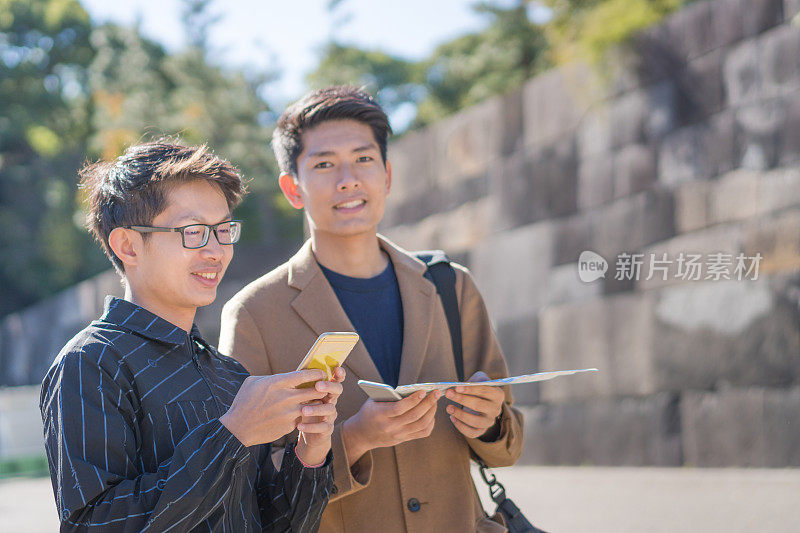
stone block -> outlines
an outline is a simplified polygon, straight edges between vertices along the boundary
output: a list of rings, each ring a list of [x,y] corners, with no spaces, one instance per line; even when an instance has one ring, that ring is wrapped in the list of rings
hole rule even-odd
[[[666,19],[663,24],[667,38],[679,57],[684,60],[689,60],[705,54],[718,46],[715,31],[713,6],[714,2],[697,2],[684,7]]]
[[[709,181],[686,182],[675,188],[675,226],[678,233],[688,233],[708,226],[711,222],[711,216],[709,212],[709,197],[713,189],[713,182]]]
[[[499,323],[516,317],[535,313],[544,305],[546,292],[546,280],[553,261],[553,226],[549,221],[526,226],[492,236],[476,246],[471,256],[472,268],[476,281],[481,290],[491,316]]]
[[[800,0],[784,0],[783,12],[785,21],[793,21],[798,14],[800,14]]]
[[[743,153],[741,159],[741,166],[746,169],[753,170],[766,170],[779,164],[779,137],[783,131],[786,120],[786,109],[789,104],[785,99],[773,99],[741,106],[735,113],[737,128],[741,133],[741,140]]]
[[[718,392],[687,392],[682,395],[680,409],[683,432],[682,439],[686,465],[694,466],[715,467],[730,466],[753,467],[795,467],[800,465],[800,387],[787,389],[768,389],[760,388],[738,389],[725,389]]]
[[[657,173],[655,157],[655,152],[652,146],[632,144],[624,147],[614,156],[614,198],[622,198],[646,190],[657,181]]]
[[[681,273],[678,269],[678,264],[682,255],[685,262],[691,255],[699,254],[703,256],[701,263],[706,261],[706,256],[713,253],[720,253],[736,255],[742,251],[743,231],[741,225],[726,224],[714,226],[689,233],[683,234],[644,249],[643,272],[642,276],[635,284],[637,290],[649,291],[661,287],[686,283],[691,283],[695,281],[691,271],[688,267],[684,266]],[[659,270],[654,271],[651,267],[651,261],[660,261],[665,255],[670,262],[667,266],[666,274]],[[702,278],[707,274],[702,270],[698,275]]]
[[[560,402],[579,399],[602,398],[626,395],[646,395],[654,392],[654,381],[652,373],[652,298],[645,294],[630,294],[549,307],[540,313],[540,362],[543,370],[597,367],[599,372],[572,376],[568,379],[554,380],[542,383],[542,400],[546,402]]]
[[[586,160],[593,156],[608,153],[612,147],[611,122],[611,115],[610,106],[607,104],[595,107],[592,111],[587,112],[582,119],[578,128],[577,133],[578,152],[581,160]]]
[[[522,149],[524,145],[524,113],[523,88],[519,88],[500,96],[502,119],[501,152],[503,156],[508,156],[514,152]]]
[[[726,57],[723,67],[723,74],[728,105],[735,106],[754,101],[759,97],[761,86],[758,44],[756,40],[749,40],[743,42],[731,50]]]
[[[800,207],[800,167],[776,169],[762,175],[758,181],[757,208],[758,213],[762,215],[779,211],[791,207]]]
[[[547,207],[545,203],[540,197],[542,191],[533,189],[533,178],[528,171],[525,152],[521,150],[512,154],[493,167],[490,174],[491,186],[498,200],[498,209],[494,229],[500,231],[514,228],[532,221],[544,219],[547,215]]]
[[[598,283],[588,283],[584,282],[579,278],[577,261],[554,268],[550,272],[545,299],[548,305],[559,305],[567,303],[574,303],[598,298],[601,294],[602,285]]]
[[[391,204],[399,204],[410,198],[415,198],[421,194],[431,191],[435,186],[437,180],[434,147],[434,135],[431,127],[420,130],[406,133],[401,137],[390,142],[388,148],[387,157],[392,165],[392,184],[390,200]]]
[[[743,251],[749,258],[759,253],[762,257],[759,267],[760,276],[788,272],[797,272],[800,268],[800,209],[794,208],[789,210],[753,221],[745,226],[743,240]]]
[[[742,141],[735,122],[733,112],[724,112],[712,117],[707,121],[678,130],[665,138],[660,150],[658,164],[659,181],[668,187],[673,187],[684,182],[711,178],[738,167],[742,152]]]
[[[778,147],[779,146],[778,156],[781,165],[791,165],[800,162],[800,99],[796,98],[792,98],[787,109],[783,130],[779,135]]]
[[[781,23],[783,19],[783,0],[746,0],[746,8],[743,19],[743,31],[745,37],[753,36],[763,32]]]
[[[449,253],[464,253],[488,237],[496,211],[496,199],[487,197],[476,201],[464,204],[453,210],[432,216],[441,218],[440,231],[437,248],[443,249]]]
[[[487,172],[490,166],[503,156],[504,114],[503,100],[499,97],[493,97],[441,121],[430,127],[434,142],[434,176],[440,188],[447,189],[455,182]]]
[[[772,285],[763,279],[731,280],[695,282],[661,289],[655,308],[654,360],[653,365],[658,390],[712,389],[728,384],[739,387],[757,386],[782,387],[800,384],[800,332],[797,327],[800,316],[796,305],[789,301],[780,287]]]
[[[634,90],[622,95],[610,102],[609,106],[611,118],[610,123],[611,147],[616,148],[629,144],[642,142],[644,138],[645,126],[649,110],[648,94],[646,90]]]
[[[679,78],[682,92],[685,111],[682,115],[682,123],[686,123],[713,115],[719,112],[723,109],[725,101],[725,93],[723,79],[723,65],[724,55],[722,50],[716,50],[697,58],[688,63],[685,70],[685,75]]]
[[[550,143],[571,133],[578,127],[584,114],[595,99],[592,87],[594,75],[587,65],[569,65],[543,73],[527,82],[522,91],[522,100],[524,120],[523,133],[525,146],[532,147]]]
[[[800,88],[800,28],[787,23],[764,34],[758,39],[759,63],[759,73],[765,98],[794,93]]]
[[[567,263],[576,263],[583,251],[591,249],[592,243],[592,235],[594,223],[594,212],[586,211],[578,214],[562,218],[555,221],[554,264],[559,265]]]
[[[591,239],[592,245],[590,249],[609,259],[623,251],[631,252],[674,235],[674,204],[672,195],[667,191],[653,189],[621,199],[605,206],[594,213],[594,226]]]
[[[524,408],[525,424],[524,449],[520,464],[639,466],[651,465],[668,466],[679,466],[682,462],[679,409],[676,396],[668,394],[659,394],[652,397],[597,400],[590,403],[577,403],[545,405]]]
[[[674,79],[668,79],[648,87],[648,111],[644,125],[646,138],[651,142],[658,142],[666,135],[677,127],[678,123],[677,113],[681,99],[679,94],[679,90]]]
[[[747,219],[756,215],[758,210],[758,193],[760,186],[759,175],[753,171],[741,170],[728,173],[721,177],[714,186],[712,194],[708,197],[709,205],[710,222],[713,224]]]
[[[497,329],[497,335],[508,365],[509,375],[515,375],[529,374],[539,371],[538,336],[538,315],[527,315],[499,323]],[[533,405],[539,402],[539,384],[531,384],[512,388],[515,404],[522,405]]]
[[[578,209],[585,209],[599,206],[613,199],[614,195],[614,159],[611,153],[605,153],[580,160],[578,168],[577,199]]]

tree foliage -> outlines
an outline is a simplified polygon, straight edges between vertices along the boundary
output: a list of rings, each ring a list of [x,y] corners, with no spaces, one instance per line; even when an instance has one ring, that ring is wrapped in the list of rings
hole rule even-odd
[[[264,117],[269,108],[257,95],[257,89],[270,78],[266,75],[226,71],[207,60],[207,28],[213,23],[208,0],[186,0],[186,16],[189,47],[177,53],[167,53],[161,45],[143,37],[137,28],[124,28],[112,24],[94,25],[77,0],[0,0],[0,223],[5,231],[0,232],[0,261],[0,317],[110,266],[85,230],[82,198],[77,186],[77,171],[86,159],[115,158],[131,143],[163,136],[178,136],[188,143],[208,143],[216,153],[235,162],[249,179],[251,193],[237,214],[247,221],[246,239],[270,244],[281,238],[298,239],[300,226],[294,213],[277,213],[273,206],[277,190],[274,161],[267,143],[270,131]]]

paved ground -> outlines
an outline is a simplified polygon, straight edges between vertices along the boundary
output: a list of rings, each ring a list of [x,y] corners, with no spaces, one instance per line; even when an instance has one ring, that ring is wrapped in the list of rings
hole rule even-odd
[[[761,532],[778,533],[800,532],[800,469],[774,470],[740,469],[687,469],[564,467],[514,467],[498,470],[497,474],[509,493],[536,525],[554,533],[585,532],[599,533],[638,532],[655,533],[681,531],[711,533]],[[0,531],[53,532],[58,526],[49,479],[16,479],[0,481]],[[484,496],[485,486],[479,481],[479,492]]]

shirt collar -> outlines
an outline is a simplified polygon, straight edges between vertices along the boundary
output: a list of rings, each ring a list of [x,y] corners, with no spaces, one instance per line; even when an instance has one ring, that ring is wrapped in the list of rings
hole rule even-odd
[[[105,300],[104,311],[101,320],[108,323],[123,327],[150,339],[176,345],[185,344],[187,337],[186,331],[149,311],[131,302],[108,295]],[[191,333],[192,337],[203,342],[197,326],[193,325]]]

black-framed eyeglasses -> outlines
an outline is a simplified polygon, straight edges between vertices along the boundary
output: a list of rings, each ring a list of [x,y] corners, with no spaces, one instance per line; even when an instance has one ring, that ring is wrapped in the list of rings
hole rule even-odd
[[[185,248],[190,249],[196,249],[204,247],[208,242],[212,230],[217,240],[220,245],[230,245],[236,243],[241,236],[242,220],[229,220],[212,225],[202,224],[192,224],[180,227],[159,227],[132,225],[124,226],[125,229],[130,229],[142,233],[167,232],[180,232],[182,236],[182,243]]]

